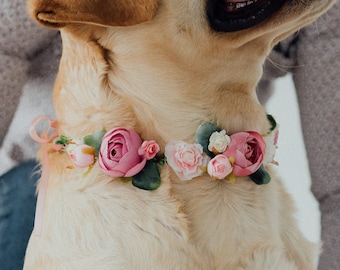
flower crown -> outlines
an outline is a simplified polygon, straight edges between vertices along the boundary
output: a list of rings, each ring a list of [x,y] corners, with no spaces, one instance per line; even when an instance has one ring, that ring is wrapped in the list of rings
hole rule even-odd
[[[106,174],[115,177],[132,178],[132,184],[139,188],[147,190],[154,190],[158,188],[161,182],[159,169],[158,165],[163,165],[167,163],[181,180],[188,181],[207,172],[213,180],[228,179],[233,183],[236,176],[248,176],[258,185],[270,183],[270,176],[262,164],[271,162],[275,163],[273,159],[277,141],[278,127],[274,118],[268,115],[271,127],[267,134],[262,135],[253,131],[233,133],[229,136],[226,131],[221,129],[213,123],[209,122],[202,124],[196,132],[196,144],[191,144],[181,141],[170,141],[165,147],[164,157],[159,157],[160,146],[154,141],[143,141],[138,134],[133,130],[120,127],[107,131],[102,130],[80,139],[70,139],[65,136],[61,135],[54,141],[54,147],[57,151],[68,152],[73,164],[67,168],[88,168],[84,176],[88,174],[93,166],[97,161],[101,170]]]

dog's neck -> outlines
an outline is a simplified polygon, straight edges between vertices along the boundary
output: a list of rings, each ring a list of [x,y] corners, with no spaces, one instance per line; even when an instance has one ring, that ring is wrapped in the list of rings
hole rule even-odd
[[[112,34],[112,40],[78,39],[67,33],[63,35],[64,51],[55,91],[56,112],[60,126],[60,132],[71,137],[83,136],[103,128],[108,129],[117,126],[135,129],[144,139],[156,139],[162,147],[170,140],[181,140],[193,142],[196,129],[203,122],[212,121],[230,133],[248,130],[253,130],[263,134],[269,128],[264,110],[257,100],[255,92],[256,84],[261,75],[261,60],[247,61],[241,61],[243,49],[236,50],[222,57],[221,49],[207,56],[208,52],[211,48],[198,48],[190,53],[176,52],[176,44],[166,43],[150,32],[137,33],[125,35],[118,31]],[[138,37],[141,33],[148,42],[138,43]]]

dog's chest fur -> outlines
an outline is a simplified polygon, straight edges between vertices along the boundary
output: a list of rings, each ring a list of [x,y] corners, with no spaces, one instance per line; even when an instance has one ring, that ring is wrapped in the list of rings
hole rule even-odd
[[[175,177],[166,165],[162,170],[162,185],[154,192],[140,190],[118,179],[113,180],[103,175],[98,169],[94,168],[87,178],[82,177],[82,171],[76,173],[63,169],[69,164],[68,160],[56,154],[51,157],[51,163],[58,162],[58,167],[52,166],[50,182],[41,238],[51,244],[51,249],[37,245],[36,252],[52,261],[58,260],[63,269],[212,269],[232,269],[257,248],[266,248],[270,243],[276,246],[284,245],[279,241],[273,241],[272,237],[279,234],[286,221],[280,219],[282,207],[290,207],[290,205],[282,206],[279,202],[281,188],[275,178],[269,188],[257,187],[246,179],[238,179],[238,185],[225,182],[213,182],[207,177],[200,179],[195,183],[174,182]],[[33,237],[30,241],[39,243],[39,239]]]

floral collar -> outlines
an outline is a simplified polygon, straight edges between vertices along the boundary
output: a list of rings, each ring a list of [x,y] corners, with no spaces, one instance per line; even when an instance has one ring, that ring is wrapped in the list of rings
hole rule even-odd
[[[115,177],[130,178],[134,186],[147,190],[154,190],[158,188],[161,182],[159,169],[159,165],[167,163],[181,180],[188,181],[205,173],[209,174],[213,181],[227,179],[231,182],[235,181],[235,176],[248,176],[258,185],[270,183],[270,176],[264,168],[264,163],[275,163],[273,159],[277,142],[278,128],[274,117],[267,115],[272,127],[267,133],[262,135],[254,131],[240,132],[229,135],[212,122],[203,123],[196,132],[196,144],[191,144],[181,141],[170,141],[165,147],[164,157],[159,155],[160,147],[155,141],[143,141],[136,131],[120,127],[107,131],[102,130],[79,139],[71,139],[61,135],[53,141],[55,150],[68,153],[73,165],[67,168],[88,168],[84,175],[88,174],[96,161],[101,170],[106,174]]]
[[[43,116],[38,117],[31,123],[30,132],[32,139],[42,144],[42,170],[36,207],[34,227],[34,233],[37,237],[42,234],[45,197],[46,199],[49,174],[49,145],[52,141],[55,151],[68,153],[73,164],[67,168],[87,168],[84,177],[88,174],[96,162],[103,172],[113,177],[131,178],[132,184],[137,187],[146,190],[156,190],[161,183],[159,165],[168,164],[182,181],[188,181],[205,173],[209,174],[213,180],[227,179],[231,182],[235,182],[235,176],[247,176],[258,185],[270,183],[270,176],[262,165],[268,163],[275,163],[274,158],[278,134],[278,126],[272,116],[268,114],[268,119],[271,124],[271,128],[267,133],[262,135],[253,131],[234,133],[229,136],[225,130],[221,130],[217,125],[209,122],[202,124],[196,132],[196,144],[191,144],[181,141],[170,141],[165,147],[164,157],[159,156],[160,146],[154,141],[143,141],[134,130],[123,128],[114,128],[107,132],[102,130],[80,139],[71,139],[57,133],[58,122]],[[49,126],[42,134],[38,134],[37,127],[39,123],[47,120]]]

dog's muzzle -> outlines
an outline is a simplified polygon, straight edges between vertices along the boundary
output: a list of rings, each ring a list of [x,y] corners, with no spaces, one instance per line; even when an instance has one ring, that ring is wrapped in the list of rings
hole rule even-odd
[[[207,14],[211,27],[215,30],[221,32],[232,32],[241,30],[249,28],[258,24],[268,18],[282,6],[286,0],[208,0],[207,5]]]

